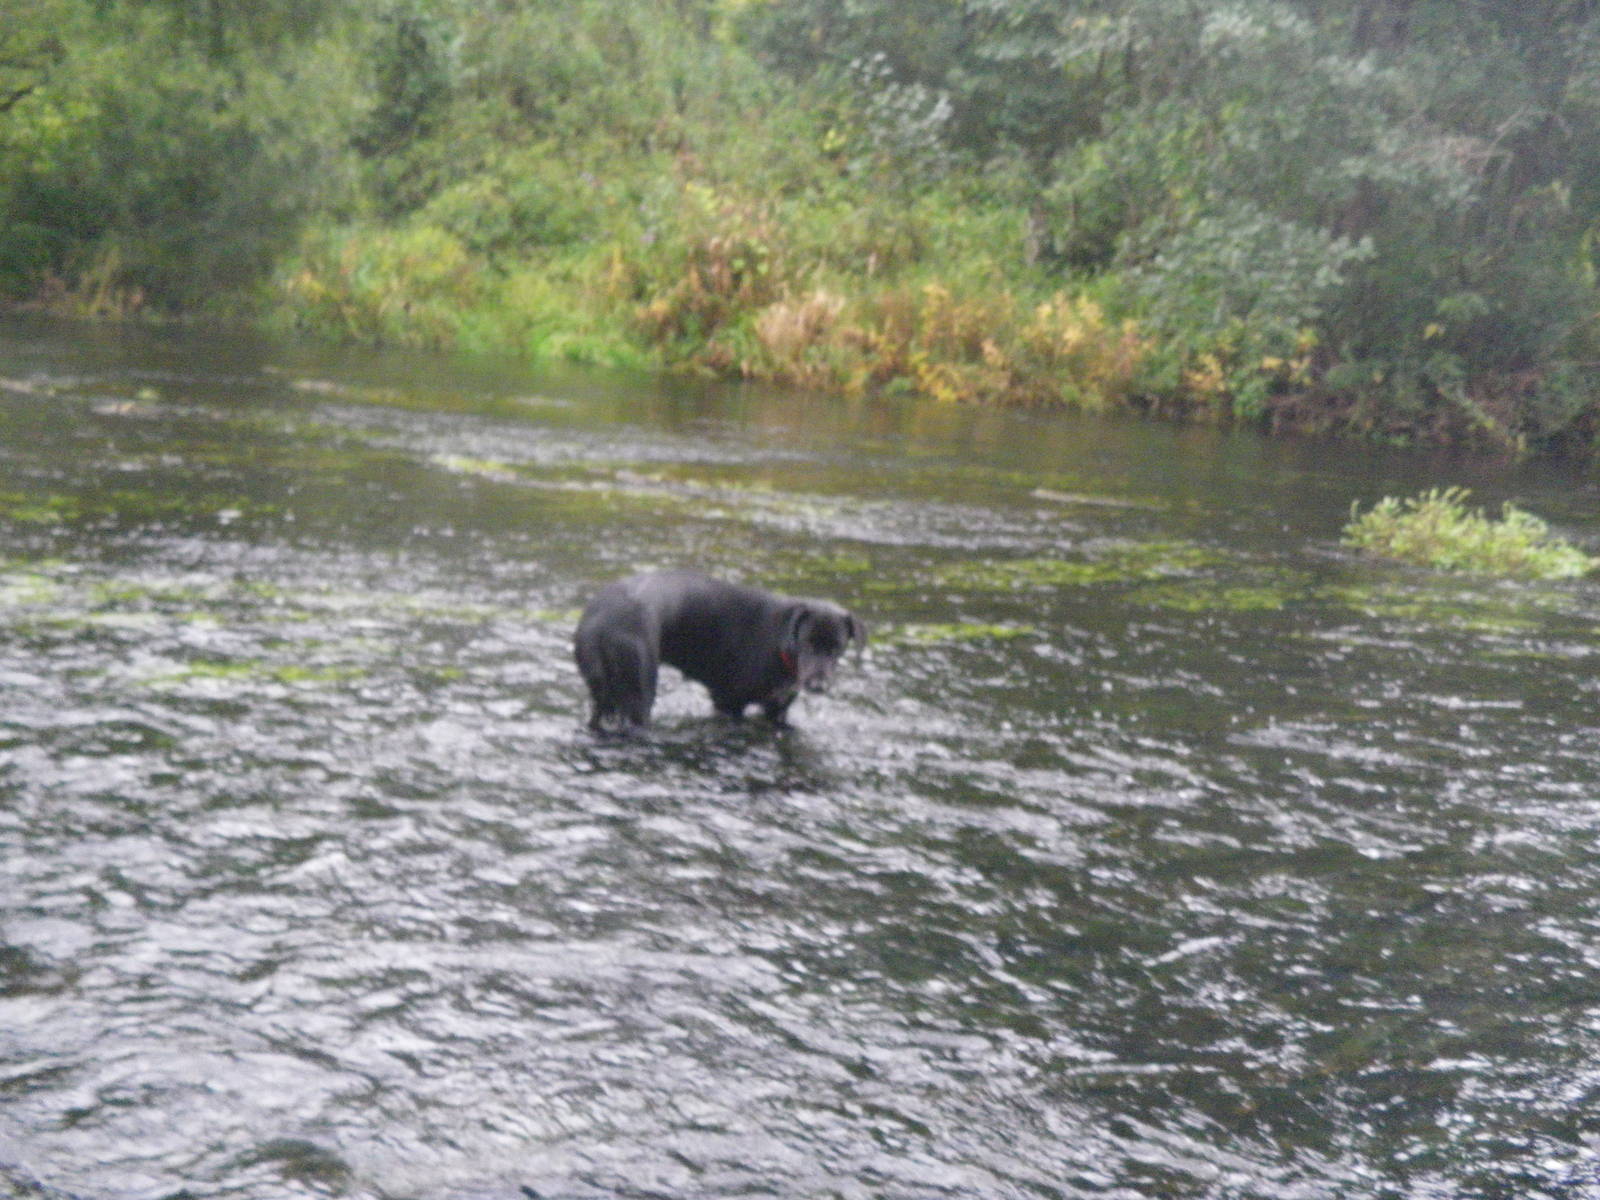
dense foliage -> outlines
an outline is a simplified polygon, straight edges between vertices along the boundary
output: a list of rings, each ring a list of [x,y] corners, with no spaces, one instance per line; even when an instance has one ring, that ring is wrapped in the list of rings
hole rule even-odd
[[[25,0],[0,31],[0,294],[94,311],[227,309],[334,336],[703,368],[844,389],[905,389],[943,398],[1157,410],[1197,418],[1517,448],[1590,450],[1600,432],[1600,341],[1593,243],[1600,220],[1600,0],[1194,0],[550,0]]]

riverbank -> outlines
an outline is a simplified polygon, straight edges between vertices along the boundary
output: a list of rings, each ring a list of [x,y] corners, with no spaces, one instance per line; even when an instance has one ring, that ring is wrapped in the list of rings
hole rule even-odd
[[[1566,18],[1517,25],[1489,59],[1479,16],[1459,15],[1391,45],[1368,45],[1336,12],[1313,20],[1267,0],[1197,7],[1179,22],[1131,2],[1112,25],[1057,27],[1026,3],[937,8],[913,29],[870,2],[574,4],[565,12],[419,1],[372,10],[331,0],[293,0],[242,10],[42,2],[0,45],[0,297],[83,315],[214,312],[317,338],[753,378],[842,393],[907,392],[942,402],[1133,411],[1177,420],[1525,454],[1591,455],[1600,432],[1600,304],[1591,234],[1600,221],[1600,109],[1563,82],[1584,64],[1549,47],[1583,45]],[[1464,105],[1465,67],[1520,85]],[[1532,88],[1551,98],[1539,124],[1514,99]]]
[[[675,201],[649,221],[632,221],[597,181],[584,186],[629,229],[506,258],[478,245],[447,221],[354,224],[309,235],[254,297],[245,314],[268,331],[377,346],[386,345],[767,381],[839,394],[911,394],[942,402],[1134,413],[1182,422],[1247,424],[1276,434],[1344,437],[1505,453],[1593,454],[1600,406],[1581,398],[1547,428],[1529,420],[1518,406],[1539,399],[1540,380],[1484,375],[1448,391],[1418,383],[1403,387],[1381,368],[1359,381],[1321,346],[1317,329],[1302,327],[1289,345],[1261,345],[1241,327],[1196,347],[1134,315],[1123,281],[1112,278],[1066,286],[1046,272],[1016,267],[1027,232],[1027,213],[1005,205],[974,208],[932,197],[895,212],[728,194],[698,179],[678,177],[662,184]]]

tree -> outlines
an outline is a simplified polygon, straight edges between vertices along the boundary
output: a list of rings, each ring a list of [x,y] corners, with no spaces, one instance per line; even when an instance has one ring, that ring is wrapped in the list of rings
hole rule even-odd
[[[889,0],[792,0],[757,8],[745,29],[774,63],[789,71],[822,75],[842,62],[873,61],[880,69],[848,77],[879,96],[912,84],[949,99],[946,149],[978,160],[1017,151],[1030,163],[1032,235],[1016,253],[1072,277],[1114,278],[1137,312],[1196,355],[1209,343],[1242,364],[1315,340],[1322,375],[1423,396],[1515,437],[1552,437],[1587,401],[1597,305],[1591,251],[1600,210],[1600,0],[1334,0],[1192,0],[967,0],[904,7]],[[870,117],[880,109],[869,95],[858,103]]]
[[[17,7],[0,27],[0,117],[4,115],[34,93],[61,62],[65,54],[62,32],[68,16],[67,0],[19,0]]]

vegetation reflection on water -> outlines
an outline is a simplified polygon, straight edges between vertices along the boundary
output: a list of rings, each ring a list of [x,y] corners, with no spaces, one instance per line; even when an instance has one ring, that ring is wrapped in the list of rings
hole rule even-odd
[[[418,360],[341,360],[173,334],[96,343],[84,331],[17,324],[6,329],[0,412],[0,861],[8,903],[0,920],[0,1177],[15,1197],[556,1196],[1120,1197],[1573,1196],[1596,1186],[1600,760],[1596,713],[1600,602],[1593,583],[1497,585],[1357,562],[1336,547],[1352,499],[1444,480],[1440,463],[1185,432],[598,379],[531,381]],[[875,624],[866,659],[784,731],[718,722],[694,687],[668,687],[650,740],[610,745],[581,733],[582,691],[567,648],[577,607],[598,582],[635,567],[681,563],[847,603]],[[1498,486],[1593,546],[1595,484],[1532,471],[1469,481],[1486,497]]]

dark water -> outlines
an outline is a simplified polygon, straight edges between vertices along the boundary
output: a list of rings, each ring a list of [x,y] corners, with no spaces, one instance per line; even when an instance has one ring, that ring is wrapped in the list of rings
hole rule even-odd
[[[341,357],[182,335],[119,334],[16,322],[0,327],[0,1196],[22,1197],[576,1197],[1105,1198],[1588,1197],[1600,1183],[1600,583],[1508,586],[1359,563],[1336,547],[1350,501],[1460,481],[1490,504],[1512,497],[1592,546],[1600,537],[1595,478],[1162,429],[580,377],[544,379],[398,356]],[[597,583],[638,566],[685,564],[849,604],[874,625],[874,643],[833,694],[798,707],[792,732],[716,721],[698,688],[669,684],[650,741],[602,745],[581,732],[582,693],[567,650],[576,609]]]

